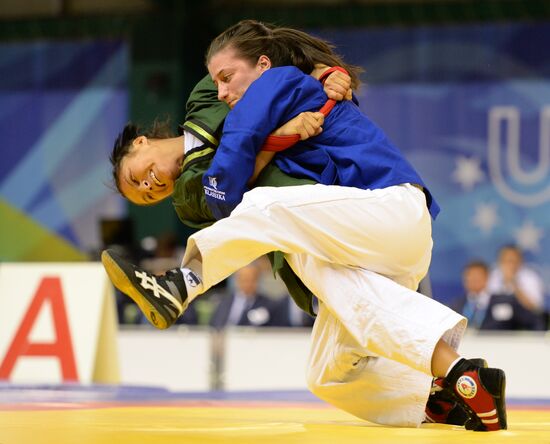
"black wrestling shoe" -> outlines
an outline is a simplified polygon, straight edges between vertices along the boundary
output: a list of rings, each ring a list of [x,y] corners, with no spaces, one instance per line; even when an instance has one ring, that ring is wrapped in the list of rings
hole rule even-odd
[[[470,416],[457,399],[455,394],[451,387],[447,384],[445,378],[434,378],[425,411],[426,415],[426,422],[447,424],[454,425],[463,426],[469,421]],[[478,358],[474,358],[469,360],[474,365],[480,367],[487,368],[488,364],[484,359]]]
[[[179,269],[168,270],[164,276],[157,276],[147,272],[130,263],[112,250],[106,250],[102,252],[101,260],[108,275],[115,287],[128,296],[135,302],[152,325],[159,329],[166,329],[174,323],[187,307],[187,293],[183,275]]]

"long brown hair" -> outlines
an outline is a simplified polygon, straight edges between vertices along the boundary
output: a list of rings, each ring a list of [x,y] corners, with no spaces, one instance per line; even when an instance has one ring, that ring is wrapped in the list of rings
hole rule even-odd
[[[313,71],[315,64],[323,64],[329,66],[341,66],[347,70],[352,80],[352,88],[356,89],[360,83],[359,75],[362,69],[356,66],[345,63],[333,50],[335,45],[298,30],[266,24],[253,20],[243,20],[229,28],[213,40],[206,53],[206,66],[216,53],[228,47],[234,48],[240,56],[254,65],[262,54],[269,57],[273,67],[284,66],[295,66],[307,74]]]

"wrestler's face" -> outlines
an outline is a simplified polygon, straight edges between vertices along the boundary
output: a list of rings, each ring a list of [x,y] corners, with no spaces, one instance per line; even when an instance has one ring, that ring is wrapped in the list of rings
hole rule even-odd
[[[261,76],[261,74],[271,67],[271,61],[267,56],[261,55],[255,65],[246,59],[241,57],[233,47],[230,46],[223,49],[212,56],[208,65],[208,69],[211,76],[218,89],[218,99],[227,103],[232,109],[247,90],[251,83]]]
[[[159,202],[172,194],[175,180],[180,172],[178,166],[155,145],[155,141],[142,136],[134,140],[132,147],[128,154],[122,159],[118,176],[119,189],[127,199],[138,205],[150,205]]]

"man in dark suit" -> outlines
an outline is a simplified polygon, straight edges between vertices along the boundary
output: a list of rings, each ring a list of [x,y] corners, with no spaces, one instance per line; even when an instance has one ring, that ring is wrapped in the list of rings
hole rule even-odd
[[[475,328],[480,328],[484,321],[491,296],[487,289],[489,274],[489,268],[487,264],[480,260],[473,260],[464,267],[462,277],[464,293],[449,304],[450,308],[461,314],[468,319],[468,327]]]
[[[257,292],[260,274],[260,270],[257,264],[252,263],[236,272],[234,275],[235,289],[229,296],[222,297],[212,316],[210,322],[210,326],[220,329],[230,325],[247,326],[267,326],[271,325],[272,319],[272,301],[267,297]]]
[[[274,305],[272,313],[272,326],[283,327],[312,327],[315,319],[305,312],[300,309],[294,302],[289,295],[285,295],[284,297],[277,300]],[[316,307],[316,300],[314,300],[315,309]]]

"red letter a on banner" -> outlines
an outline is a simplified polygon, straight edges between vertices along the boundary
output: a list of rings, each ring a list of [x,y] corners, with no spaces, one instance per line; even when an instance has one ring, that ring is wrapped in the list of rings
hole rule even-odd
[[[17,360],[21,356],[51,356],[59,359],[62,372],[63,381],[78,381],[72,344],[60,281],[59,277],[47,277],[42,280],[26,314],[25,315],[0,367],[0,379],[9,379]],[[29,343],[29,336],[40,310],[48,298],[52,309],[56,340],[52,343]]]

